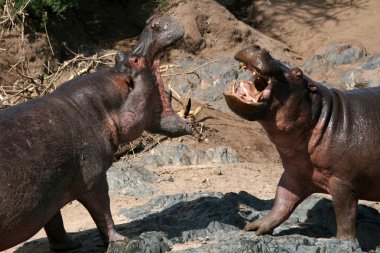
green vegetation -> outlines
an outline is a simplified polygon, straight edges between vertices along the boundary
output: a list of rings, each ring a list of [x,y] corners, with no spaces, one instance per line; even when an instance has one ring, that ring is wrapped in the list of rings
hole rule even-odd
[[[64,12],[69,9],[76,8],[79,0],[0,0],[0,8],[3,12],[3,15],[7,15],[11,17],[19,15],[22,13],[25,13],[32,18],[36,20],[45,21],[42,19],[46,18],[46,13],[51,13],[60,14]]]
[[[169,5],[167,0],[153,0],[153,2],[156,6],[157,5],[158,8],[164,8],[168,6]]]

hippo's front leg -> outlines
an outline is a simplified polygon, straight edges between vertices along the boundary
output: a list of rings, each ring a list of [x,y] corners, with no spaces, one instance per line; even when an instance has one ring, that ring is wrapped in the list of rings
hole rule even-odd
[[[46,233],[52,250],[58,251],[75,249],[81,246],[81,243],[72,239],[67,233],[65,230],[60,210],[58,213],[53,216],[50,220],[44,227]]]
[[[309,191],[303,187],[295,178],[288,174],[285,171],[282,176],[277,187],[274,205],[271,211],[265,216],[259,219],[252,222],[246,224],[243,230],[250,231],[256,231],[256,235],[261,235],[270,233],[285,220],[288,218],[300,202],[302,202],[306,197],[310,195]]]
[[[118,233],[117,232],[111,215],[110,206],[110,199],[108,193],[108,184],[106,180],[106,174],[104,174],[98,183],[93,185],[92,189],[88,192],[77,199],[88,211],[93,219],[100,233],[103,240],[106,244],[109,242],[114,241],[125,240],[126,238]]]
[[[334,209],[335,210],[337,226],[337,238],[347,240],[355,241],[355,232],[356,218],[358,199],[355,195],[351,187],[344,181],[335,178],[330,181],[330,193],[332,197]]]

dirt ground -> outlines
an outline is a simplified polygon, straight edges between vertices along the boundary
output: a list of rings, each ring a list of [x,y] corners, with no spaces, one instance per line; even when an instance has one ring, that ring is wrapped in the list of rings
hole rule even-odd
[[[284,0],[256,1],[254,6],[249,5],[239,8],[235,6],[231,7],[236,16],[245,22],[252,25],[265,35],[279,40],[278,45],[284,45],[293,51],[292,55],[299,57],[292,60],[300,64],[313,55],[323,52],[327,45],[336,42],[351,42],[363,45],[370,54],[380,52],[380,30],[378,26],[380,22],[380,0],[323,0],[319,1],[309,0],[288,1]],[[242,163],[229,165],[197,166],[190,166],[186,169],[181,169],[174,167],[162,167],[156,170],[161,174],[170,175],[174,178],[174,182],[161,181],[158,186],[164,194],[172,194],[182,192],[200,192],[204,191],[233,192],[246,191],[260,198],[269,199],[274,198],[276,186],[282,171],[279,159],[273,146],[266,137],[264,132],[258,124],[242,120],[231,114],[227,114],[211,109],[205,109],[202,113],[203,123],[209,129],[206,138],[202,143],[196,142],[193,138],[185,137],[178,139],[169,140],[169,142],[183,142],[191,146],[212,147],[220,145],[228,145],[237,151]],[[63,217],[66,229],[70,232],[85,231],[96,227],[87,211],[77,202],[73,202],[62,209]],[[203,45],[198,45],[198,55],[212,57],[222,54],[233,54],[239,46],[239,42],[244,36],[233,42],[225,40],[212,40],[213,33],[209,33]],[[150,198],[132,198],[111,193],[111,207],[116,224],[128,222],[118,214],[120,209],[140,205],[146,202]],[[28,248],[21,252],[49,252],[47,248]],[[46,237],[43,229],[28,241]],[[173,13],[177,16],[181,15],[179,4],[168,13]],[[207,10],[213,10],[208,4],[214,1],[204,1],[201,7]],[[376,202],[368,202],[370,206],[380,210],[380,204]],[[9,253],[13,252],[24,244],[21,244],[4,252]],[[205,24],[211,23],[210,18],[204,20]],[[119,50],[121,44],[115,43]],[[328,75],[323,78],[328,81]],[[229,25],[224,21],[223,26]],[[287,53],[281,56],[286,57]]]

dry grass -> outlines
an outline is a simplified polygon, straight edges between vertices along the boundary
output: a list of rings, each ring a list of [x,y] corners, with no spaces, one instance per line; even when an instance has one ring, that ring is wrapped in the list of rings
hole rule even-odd
[[[106,65],[113,65],[113,61],[112,57],[117,53],[109,53],[102,55],[97,55],[97,54],[87,57],[82,54],[77,54],[71,59],[58,64],[58,69],[53,72],[46,65],[46,70],[52,74],[49,75],[45,74],[36,76],[34,77],[25,75],[17,70],[15,70],[20,77],[12,86],[0,86],[0,108],[3,108],[15,105],[26,100],[37,98],[53,91],[57,86],[57,81],[64,75],[68,76],[65,79],[66,81],[97,69],[99,64]],[[14,70],[16,66],[12,66],[9,71]]]

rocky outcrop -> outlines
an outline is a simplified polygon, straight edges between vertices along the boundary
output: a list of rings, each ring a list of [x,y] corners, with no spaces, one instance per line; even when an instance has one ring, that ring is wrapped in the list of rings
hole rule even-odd
[[[107,172],[107,178],[110,190],[116,191],[120,194],[129,196],[130,197],[140,197],[157,195],[162,193],[155,184],[156,182],[161,181],[173,180],[170,177],[166,178],[165,175],[159,175],[154,170],[154,168],[165,166],[180,166],[204,164],[229,164],[238,162],[238,158],[235,151],[225,146],[218,146],[213,148],[192,150],[185,144],[171,145],[164,145],[158,145],[158,146],[145,155],[127,162],[115,162]]]
[[[224,194],[218,193],[204,193],[178,194],[170,196],[161,196],[151,200],[145,205],[120,211],[126,218],[133,221],[120,227],[126,233],[142,234],[123,246],[117,243],[110,246],[107,252],[164,252],[170,250],[183,253],[224,252],[340,252],[360,252],[367,251],[380,252],[380,215],[376,210],[363,205],[359,206],[357,222],[357,232],[358,244],[333,238],[336,228],[334,211],[331,201],[321,197],[311,196],[300,205],[286,222],[274,230],[273,235],[257,236],[252,232],[246,232],[242,230],[245,223],[262,216],[271,209],[272,201],[259,199],[245,192]]]

